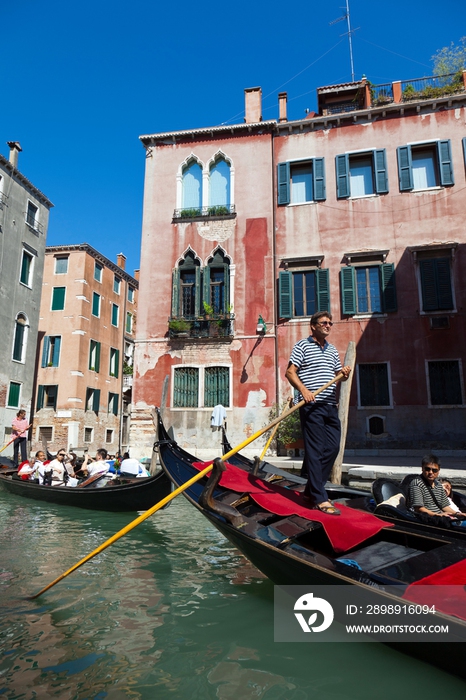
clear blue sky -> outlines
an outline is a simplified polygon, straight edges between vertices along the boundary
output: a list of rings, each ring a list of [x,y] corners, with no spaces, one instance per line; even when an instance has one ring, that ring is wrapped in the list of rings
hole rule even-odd
[[[17,140],[23,145],[18,168],[53,201],[47,244],[51,245],[87,242],[115,261],[118,252],[126,253],[129,273],[139,266],[144,168],[144,150],[137,137],[147,133],[242,122],[244,114],[244,87],[262,86],[264,120],[278,116],[277,93],[287,90],[289,119],[303,118],[306,108],[315,109],[315,89],[319,86],[351,80],[348,44],[345,21],[332,26],[328,23],[344,14],[345,0],[296,4],[273,0],[238,0],[232,4],[215,1],[157,3],[146,0],[82,0],[78,3],[49,0],[17,0],[2,7],[2,105],[0,113],[0,153],[8,155],[6,141]],[[356,31],[353,37],[355,79],[365,74],[374,84],[431,75],[434,51],[466,35],[466,3],[462,0],[388,0],[384,1],[350,0],[351,22]]]

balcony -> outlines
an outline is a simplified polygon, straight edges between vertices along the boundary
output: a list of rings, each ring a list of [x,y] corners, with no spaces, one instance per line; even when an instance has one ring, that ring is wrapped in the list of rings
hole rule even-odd
[[[133,376],[131,375],[123,375],[123,385],[124,389],[129,388],[131,388],[133,384]]]
[[[229,205],[221,205],[198,208],[190,208],[176,209],[174,210],[173,219],[174,222],[189,221],[200,221],[220,219],[230,219],[236,217],[236,209],[234,204]]]
[[[442,97],[452,94],[456,94],[465,91],[465,87],[463,77],[463,70],[456,73],[448,74],[440,76],[435,76],[405,81],[401,81],[401,89],[402,101],[405,102]]]
[[[176,339],[227,338],[233,337],[233,326],[234,314],[220,314],[214,315],[210,318],[201,317],[194,319],[188,319],[180,317],[176,318],[173,317],[169,319],[169,339]]]

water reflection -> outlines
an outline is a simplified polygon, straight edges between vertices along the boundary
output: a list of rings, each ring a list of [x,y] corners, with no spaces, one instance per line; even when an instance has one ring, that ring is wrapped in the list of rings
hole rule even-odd
[[[446,693],[464,692],[464,683],[377,644],[278,644],[273,642],[273,587],[199,514],[182,499],[145,523],[35,601],[24,599],[46,585],[131,520],[132,515],[96,513],[36,504],[0,493],[0,519],[2,531],[2,553],[0,572],[2,654],[0,662],[0,693],[9,698],[148,700],[155,698],[241,700],[371,699],[393,697],[380,679],[397,678],[397,697],[403,699],[421,693],[424,700]]]

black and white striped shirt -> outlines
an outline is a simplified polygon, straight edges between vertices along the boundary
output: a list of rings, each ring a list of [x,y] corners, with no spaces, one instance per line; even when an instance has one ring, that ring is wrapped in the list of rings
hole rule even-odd
[[[433,487],[427,485],[422,477],[411,480],[409,487],[409,492],[408,503],[411,508],[421,507],[425,507],[429,510],[435,513],[441,513],[443,508],[449,505],[448,497],[442,485],[435,479]]]
[[[341,362],[336,347],[326,341],[323,347],[310,336],[295,344],[291,353],[290,362],[297,367],[298,377],[307,389],[314,391],[333,379],[342,368]],[[317,402],[336,404],[336,383],[315,397]],[[300,392],[293,402],[297,403],[303,399]]]

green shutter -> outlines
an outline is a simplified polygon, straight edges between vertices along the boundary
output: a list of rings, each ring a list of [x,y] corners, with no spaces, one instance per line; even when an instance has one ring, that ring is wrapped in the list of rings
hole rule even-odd
[[[203,282],[202,299],[206,304],[211,305],[212,301],[210,291],[210,267],[206,266],[203,270]],[[199,295],[196,293],[196,304]],[[204,309],[201,310],[204,312]],[[197,277],[196,280],[197,283]]]
[[[115,349],[115,373],[114,375],[117,379],[119,375],[119,354],[120,354],[118,349]]]
[[[40,410],[43,408],[44,398],[44,388],[43,384],[38,386],[37,401],[36,410]]]
[[[381,194],[388,193],[389,189],[388,184],[388,176],[386,164],[386,153],[385,149],[378,149],[374,151],[375,182],[376,193]]]
[[[172,317],[176,318],[179,314],[179,287],[180,281],[179,268],[177,267],[172,270]]]
[[[52,295],[52,306],[51,311],[59,310],[64,310],[65,300],[65,293],[66,287],[54,287]]]
[[[411,154],[411,148],[408,144],[408,146],[397,147],[398,168],[399,178],[399,187],[400,191],[408,191],[413,189],[412,163]]]
[[[200,266],[195,266],[195,288],[194,313],[196,317],[200,316],[201,291],[201,271]],[[204,271],[205,275],[205,270],[209,270],[208,266]]]
[[[20,384],[16,382],[10,382],[9,388],[8,399],[7,405],[11,407],[19,407],[20,391]]]
[[[229,313],[230,303],[230,276],[229,265],[225,263],[224,270],[224,313]]]
[[[60,335],[55,337],[53,352],[52,361],[52,366],[54,367],[58,367],[59,365],[60,352],[61,344],[61,339]]]
[[[15,324],[15,332],[13,354],[13,359],[17,361],[21,361],[23,352],[23,344],[25,328],[25,325],[17,320]]]
[[[317,269],[315,272],[316,280],[317,302],[317,311],[328,311],[330,314],[330,302],[329,279],[329,269]]]
[[[285,319],[292,318],[292,273],[289,271],[279,271],[279,317]]]
[[[20,280],[23,284],[28,285],[29,283],[29,275],[32,258],[23,250],[21,273]]]
[[[441,140],[437,142],[438,156],[440,176],[440,185],[445,186],[454,185],[453,165],[452,162],[450,139],[445,140]]]
[[[340,275],[341,284],[342,312],[343,314],[352,315],[356,314],[356,299],[355,276],[355,272],[354,267],[348,266],[341,268]]]
[[[43,345],[42,359],[41,363],[41,367],[47,367],[48,363],[48,359],[50,344],[50,337],[48,336],[44,336]]]
[[[289,204],[290,200],[290,165],[288,162],[284,162],[277,165],[277,185],[278,201],[278,205],[284,205]]]
[[[382,295],[382,307],[384,312],[397,312],[397,307],[396,285],[395,276],[395,267],[394,263],[385,263],[380,266],[381,289]]]
[[[99,413],[100,401],[100,389],[94,389],[93,392],[93,402],[92,409],[95,413]]]
[[[95,362],[95,371],[98,373],[100,369],[100,356],[101,344],[100,342],[96,342]]]
[[[420,260],[419,265],[421,282],[422,302],[423,311],[432,311],[438,309],[437,286],[436,279],[437,275],[436,270],[436,259],[427,259],[425,260]]]
[[[348,154],[341,154],[336,156],[336,170],[337,192],[337,198],[347,198],[350,196],[349,175],[349,158]]]
[[[56,410],[57,405],[58,385],[51,385],[49,388],[49,392],[52,393],[53,397],[53,410]]]
[[[93,292],[92,311],[92,315],[97,316],[95,317],[100,317],[100,295],[95,292]]]
[[[90,340],[89,351],[89,360],[88,369],[91,370],[94,368],[95,370],[95,366],[93,363],[93,357],[92,359],[94,343],[96,341]]]
[[[437,276],[438,309],[447,310],[453,308],[453,301],[450,266],[450,258],[440,258],[436,260]]]
[[[112,411],[115,416],[119,415],[118,414],[119,396],[118,394],[114,394],[113,397],[113,402]]]
[[[178,407],[193,408],[198,407],[199,377],[199,372],[198,368],[186,367],[175,368],[174,373],[173,406]]]
[[[204,407],[213,407],[219,404],[229,407],[229,367],[205,367],[204,384]]]
[[[326,198],[325,169],[325,158],[314,158],[312,162],[312,171],[313,183],[314,201],[324,201]]]

